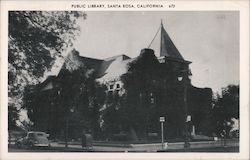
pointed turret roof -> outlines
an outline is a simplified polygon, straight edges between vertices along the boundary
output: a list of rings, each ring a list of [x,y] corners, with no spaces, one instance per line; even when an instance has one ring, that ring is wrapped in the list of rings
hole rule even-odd
[[[161,24],[161,39],[160,52],[160,56],[164,56],[175,59],[184,60],[184,59],[172,41],[168,34],[163,26],[162,22]]]

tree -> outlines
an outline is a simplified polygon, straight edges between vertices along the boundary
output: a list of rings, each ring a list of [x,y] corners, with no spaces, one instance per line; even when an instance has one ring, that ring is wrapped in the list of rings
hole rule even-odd
[[[146,125],[150,122],[149,117],[149,112],[151,105],[151,97],[154,91],[155,84],[159,79],[159,75],[158,73],[160,69],[160,65],[158,61],[153,52],[142,52],[136,60],[132,61],[129,65],[128,72],[122,76],[122,80],[124,84],[124,87],[126,91],[126,107],[124,110],[127,116],[128,115],[127,119],[127,123],[130,128],[139,128],[138,130],[142,131],[146,131],[148,126]],[[144,132],[140,134],[145,134]]]
[[[77,24],[77,19],[81,17],[87,18],[84,13],[76,12],[59,12],[31,11],[9,11],[9,32],[8,36],[9,40],[8,47],[8,87],[9,105],[10,112],[16,109],[10,109],[11,106],[20,109],[22,105],[22,101],[24,90],[27,85],[35,84],[39,83],[47,70],[48,72],[57,58],[62,56],[63,52],[72,45],[76,35],[78,35],[80,30]],[[9,116],[16,116],[17,114],[10,113]]]
[[[106,96],[106,100],[104,102],[105,106],[103,110],[101,111],[100,115],[102,115],[102,119],[104,122],[102,129],[104,132],[106,138],[114,138],[113,135],[114,134],[118,134],[122,131],[127,130],[125,129],[126,127],[126,121],[123,120],[126,118],[124,112],[123,113],[124,106],[123,102],[124,102],[123,96],[118,93],[118,91],[113,91],[115,92],[108,91]]]
[[[163,64],[159,63],[157,59],[152,50],[146,49],[145,51],[144,49],[138,58],[130,63],[128,67],[128,72],[122,75],[121,79],[124,84],[124,87],[126,92],[124,95],[124,107],[121,109],[124,116],[123,124],[126,124],[132,134],[135,129],[139,136],[147,138],[149,132],[159,133],[159,117],[168,115],[168,118],[171,119],[170,124],[175,121],[176,116],[182,116],[181,112],[176,113],[173,109],[177,109],[180,105],[178,99],[178,94],[180,95],[178,91],[177,76],[178,73],[173,70],[172,71],[173,67],[167,65],[171,64]],[[175,114],[175,117],[170,116]]]
[[[8,127],[10,130],[15,128],[16,126],[16,122],[18,119],[18,114],[19,110],[14,106],[8,106]]]
[[[63,134],[65,135],[66,128],[65,124],[67,124],[71,131],[68,136],[72,138],[80,138],[83,131],[91,131],[95,139],[98,138],[100,130],[99,119],[100,115],[99,110],[104,103],[106,87],[96,82],[96,72],[92,69],[87,67],[85,63],[78,59],[79,57],[79,52],[73,50],[67,57],[58,75],[53,77],[49,77],[46,81],[36,86],[29,92],[27,91],[24,97],[24,104],[27,109],[29,118],[34,124],[34,129],[44,131],[50,134],[54,138],[62,138]],[[52,84],[52,87],[48,89],[44,89],[48,84]]]
[[[233,123],[232,118],[239,119],[239,85],[228,85],[227,87],[223,88],[222,89],[222,94],[220,95],[217,94],[217,96],[214,100],[214,107],[212,108],[212,112],[214,131],[215,133],[220,136],[224,129],[226,132],[226,136],[228,136],[230,130],[231,130]]]
[[[68,70],[61,71],[65,73],[57,78],[61,79],[61,92],[60,96],[58,100],[60,105],[57,107],[64,111],[63,116],[58,117],[61,118],[67,116],[70,109],[73,108],[74,110],[74,114],[72,114],[72,121],[77,122],[80,126],[84,127],[85,131],[91,131],[94,138],[98,138],[100,130],[99,119],[100,114],[99,113],[99,109],[103,106],[105,95],[106,86],[102,85],[95,81],[96,78],[94,70],[86,68],[86,66],[81,66],[71,72]],[[82,132],[78,130],[78,132]]]
[[[187,129],[190,130],[192,124],[197,125],[197,129],[198,133],[207,130],[206,125],[208,112],[211,107],[211,96],[212,90],[208,88],[204,89],[199,89],[192,86],[191,81],[187,76],[190,72],[188,69],[188,62],[165,59],[165,62],[160,63],[155,55],[153,50],[149,49],[143,49],[138,57],[130,62],[128,65],[128,71],[120,77],[124,88],[124,94],[118,96],[114,93],[110,93],[110,102],[106,103],[107,110],[104,114],[104,126],[112,132],[126,131],[132,140],[138,140],[138,138],[151,139],[150,135],[157,135],[148,133],[156,133],[161,134],[160,129],[159,117],[164,116],[166,119],[167,124],[164,128],[166,134],[165,138],[171,139],[172,138],[185,138],[186,134],[185,126],[186,118],[186,114],[192,115],[192,123],[190,122]],[[184,100],[185,96],[187,100],[186,104]]]

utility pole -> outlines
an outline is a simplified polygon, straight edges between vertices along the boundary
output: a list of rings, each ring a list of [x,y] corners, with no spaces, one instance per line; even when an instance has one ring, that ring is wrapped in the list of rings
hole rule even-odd
[[[163,125],[165,121],[165,117],[160,117],[161,129],[161,137],[162,149],[164,149],[164,125]]]
[[[180,81],[183,81],[183,93],[184,109],[185,118],[184,127],[184,131],[185,135],[184,142],[184,148],[190,148],[189,138],[188,123],[190,120],[191,122],[191,117],[192,116],[188,115],[188,111],[187,94],[188,80],[189,74],[189,70],[187,69],[180,71],[182,72],[182,76],[178,77],[179,82]]]
[[[188,83],[187,85],[188,77],[188,70],[184,70],[184,78],[183,76],[184,84],[184,104],[185,120],[185,137],[184,148],[190,148],[189,138],[188,123],[191,119],[191,116],[188,115],[188,111],[187,96],[187,87]]]

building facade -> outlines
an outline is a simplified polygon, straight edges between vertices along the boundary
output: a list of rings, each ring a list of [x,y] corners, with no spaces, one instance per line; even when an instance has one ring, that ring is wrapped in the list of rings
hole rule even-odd
[[[105,133],[103,138],[129,140],[152,139],[160,137],[160,128],[159,117],[163,115],[166,119],[165,128],[165,138],[182,138],[187,134],[186,125],[188,122],[188,133],[197,134],[209,135],[209,113],[212,103],[212,90],[209,88],[198,88],[193,86],[189,77],[191,74],[189,67],[190,61],[185,60],[172,41],[162,25],[161,26],[161,43],[159,56],[156,57],[154,52],[151,48],[142,49],[140,55],[135,58],[131,58],[125,55],[120,55],[104,59],[96,59],[81,56],[78,51],[74,50],[69,54],[57,75],[50,76],[42,83],[36,86],[30,96],[36,99],[36,107],[31,111],[36,112],[34,125],[39,130],[45,131],[57,137],[57,135],[65,136],[65,132],[71,131],[69,136],[78,137],[87,130],[91,132],[102,134],[102,128]],[[62,90],[67,85],[70,89],[74,88],[76,81],[76,77],[69,79],[72,75],[73,71],[82,67],[85,75],[89,74],[93,75],[95,82],[104,86],[105,93],[100,96],[97,95],[95,99],[103,97],[97,108],[91,107],[94,102],[88,98],[88,103],[83,103],[78,105],[87,107],[86,115],[77,113],[76,107],[68,107],[76,105],[70,102],[77,98],[77,96],[69,98],[72,90]],[[135,75],[135,71],[146,77],[150,80],[150,84],[146,85],[146,79],[144,88],[140,87],[136,90],[132,90],[145,82],[142,79],[140,84],[136,81],[126,80],[130,75]],[[90,118],[94,117],[95,120],[91,120],[86,123],[83,118],[76,118],[85,116]],[[135,67],[137,62],[144,66],[140,72],[140,66],[133,70],[133,63]],[[155,56],[157,61],[151,63],[150,56],[153,60]],[[90,95],[84,93],[83,99]],[[38,113],[47,113],[46,117]],[[151,77],[146,75],[152,73]],[[76,89],[74,93],[80,91]],[[109,117],[117,117],[114,119]],[[140,75],[138,74],[137,80]]]

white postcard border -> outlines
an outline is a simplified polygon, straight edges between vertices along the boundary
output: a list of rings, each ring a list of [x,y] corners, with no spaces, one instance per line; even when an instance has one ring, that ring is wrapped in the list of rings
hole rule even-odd
[[[214,0],[208,1],[197,0],[191,1],[115,1],[61,1],[1,1],[1,78],[1,117],[1,131],[0,133],[1,137],[0,141],[1,145],[0,151],[1,159],[18,159],[22,160],[35,159],[108,159],[248,159],[249,157],[249,4],[247,0],[237,1],[238,0],[230,1],[218,1]],[[122,11],[120,10],[132,11],[194,11],[235,10],[240,11],[240,128],[240,153],[111,153],[36,153],[8,153],[8,138],[7,127],[8,113],[7,109],[8,101],[8,90],[7,86],[8,82],[7,78],[8,68],[7,54],[8,52],[8,10],[68,10],[91,11]],[[73,8],[72,5],[79,4],[100,4],[98,3],[109,4],[164,4],[164,8]],[[173,8],[168,6],[172,4],[176,6]]]

